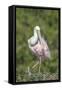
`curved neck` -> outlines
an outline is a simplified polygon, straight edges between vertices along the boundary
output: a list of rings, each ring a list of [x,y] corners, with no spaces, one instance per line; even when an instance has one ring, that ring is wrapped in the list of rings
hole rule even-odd
[[[38,38],[41,44],[41,35],[40,30],[38,31],[34,30],[34,36]]]
[[[38,31],[34,30],[34,36],[41,37],[40,31]]]
[[[34,36],[37,37],[38,37],[38,35],[35,29],[34,32]]]

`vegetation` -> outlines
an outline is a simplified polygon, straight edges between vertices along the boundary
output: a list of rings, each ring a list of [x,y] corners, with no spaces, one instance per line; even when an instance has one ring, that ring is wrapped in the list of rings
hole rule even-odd
[[[59,14],[58,10],[37,9],[21,8],[17,8],[16,11],[16,82],[24,82],[31,81],[46,80],[57,80],[58,78],[58,71],[59,73],[58,66],[58,60],[59,62],[58,55],[58,37],[59,39],[58,35],[59,29],[58,30],[59,25],[58,24]],[[36,68],[32,69],[32,66],[37,62],[38,58],[34,55],[33,54],[30,50],[28,46],[28,42],[27,41],[33,34],[33,29],[36,25],[40,26],[41,29],[41,33],[42,35],[45,39],[48,44],[49,48],[50,48],[51,56],[51,60],[44,60],[46,61],[42,62],[41,67],[41,74],[38,74],[38,65]],[[29,65],[32,75],[30,76],[28,75],[27,70],[27,69]]]

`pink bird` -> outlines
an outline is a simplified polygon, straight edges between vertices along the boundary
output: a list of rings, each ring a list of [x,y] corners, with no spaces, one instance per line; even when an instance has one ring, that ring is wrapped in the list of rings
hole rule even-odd
[[[28,40],[28,44],[30,49],[39,59],[39,60],[32,68],[36,67],[39,63],[39,72],[40,74],[41,62],[42,60],[46,60],[46,58],[50,58],[49,59],[51,58],[50,51],[48,47],[47,43],[41,35],[40,31],[40,27],[39,26],[35,26],[37,27],[34,27],[34,35],[29,39]]]

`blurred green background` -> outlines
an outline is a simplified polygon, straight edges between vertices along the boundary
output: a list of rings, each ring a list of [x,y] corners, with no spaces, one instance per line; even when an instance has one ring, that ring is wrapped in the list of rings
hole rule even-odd
[[[59,61],[58,54],[58,37],[59,39],[58,34],[59,30],[58,29],[59,18],[59,14],[58,10],[53,10],[41,9],[21,8],[16,8],[16,82],[20,82],[35,81],[42,80],[40,81],[45,80],[57,80],[58,78],[59,69],[58,66],[58,59]],[[44,60],[46,61],[42,62],[41,67],[41,73],[39,76],[38,71],[38,67],[40,66],[35,67],[37,68],[32,69],[32,66],[37,62],[38,58],[34,55],[33,54],[30,50],[28,46],[28,42],[27,42],[29,38],[33,35],[33,28],[37,25],[38,27],[39,25],[41,29],[41,33],[43,37],[44,37],[47,42],[50,49],[51,55],[51,60]],[[28,65],[30,68],[30,70],[32,74],[30,77],[27,72],[27,71]]]

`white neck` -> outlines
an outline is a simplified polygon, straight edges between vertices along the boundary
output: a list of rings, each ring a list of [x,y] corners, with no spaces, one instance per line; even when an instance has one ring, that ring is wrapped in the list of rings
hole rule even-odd
[[[34,30],[34,36],[37,37],[38,37],[36,30]]]
[[[36,31],[35,29],[34,32],[34,36],[41,36],[40,31],[41,30]]]
[[[40,42],[41,42],[41,35],[40,30],[36,31],[35,29],[34,31],[34,35],[37,39],[38,37]]]

